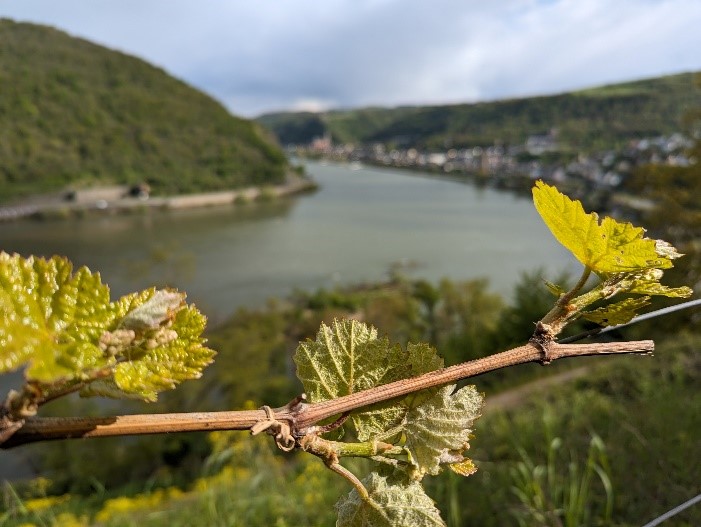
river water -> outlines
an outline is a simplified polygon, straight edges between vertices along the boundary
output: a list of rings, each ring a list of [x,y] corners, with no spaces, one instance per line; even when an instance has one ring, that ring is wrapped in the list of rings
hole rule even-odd
[[[155,284],[167,284],[182,289],[216,323],[241,306],[261,307],[268,298],[285,296],[297,289],[313,290],[319,287],[386,279],[391,265],[398,262],[410,265],[409,275],[436,281],[444,276],[454,279],[489,278],[493,290],[508,295],[521,273],[541,267],[554,274],[573,265],[572,257],[549,234],[528,198],[418,173],[370,168],[355,170],[347,166],[310,163],[306,170],[321,186],[317,192],[274,202],[178,211],[147,211],[142,214],[93,216],[45,222],[31,220],[0,224],[0,250],[47,256],[54,254],[66,255],[77,265],[87,265],[92,271],[99,271],[115,296]],[[13,452],[0,452],[0,477],[27,475],[27,468]],[[0,376],[0,398],[20,380],[15,376]]]
[[[289,295],[295,288],[309,289],[385,279],[392,263],[409,264],[410,275],[435,280],[445,276],[455,279],[488,278],[494,290],[507,296],[522,272],[542,266],[553,273],[573,264],[571,258],[546,230],[529,199],[506,193],[418,173],[374,168],[354,169],[347,166],[310,163],[306,169],[321,187],[317,192],[276,202],[180,211],[146,211],[141,214],[94,216],[44,222],[30,220],[0,225],[0,250],[48,256],[54,254],[66,255],[77,265],[87,265],[92,271],[99,271],[116,296],[143,287],[168,284],[188,292],[189,298],[217,322],[240,306],[262,306],[268,298]]]

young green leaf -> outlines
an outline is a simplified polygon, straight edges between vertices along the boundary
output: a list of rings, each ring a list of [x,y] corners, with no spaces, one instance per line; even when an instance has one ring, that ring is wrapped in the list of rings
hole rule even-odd
[[[185,295],[176,291],[151,289],[123,297],[118,302],[110,302],[108,287],[101,283],[100,276],[83,267],[74,273],[70,261],[60,257],[45,259],[0,253],[0,373],[24,367],[26,380],[32,384],[38,400],[69,389],[81,389],[84,395],[97,394],[154,400],[157,392],[172,387],[182,380],[199,377],[203,368],[212,360],[214,352],[204,347],[201,336],[206,320],[194,307],[184,305]]]
[[[353,421],[359,441],[367,441],[379,436],[390,430],[395,430],[399,433],[400,425],[409,410],[417,407],[436,393],[439,388],[434,388],[413,393],[398,401],[374,405],[353,416]],[[408,343],[404,360],[401,367],[391,371],[393,377],[389,382],[404,378],[413,377],[439,369],[444,366],[444,361],[437,353],[435,349],[424,343],[416,344]]]
[[[146,348],[143,355],[117,364],[114,371],[114,383],[129,397],[138,396],[146,400],[155,400],[158,392],[173,388],[182,381],[199,378],[203,369],[212,362],[215,352],[203,345],[205,341],[200,336],[206,326],[206,319],[194,306],[187,306],[177,312],[170,327],[152,330],[143,336],[142,346]]]
[[[562,295],[566,293],[565,289],[558,285],[547,280],[543,280],[544,283],[547,288],[554,296],[559,298]]]
[[[117,311],[109,302],[109,289],[101,283],[99,274],[91,274],[85,267],[72,274],[72,265],[68,260],[57,257],[46,259],[0,253],[0,372],[10,371],[27,365],[26,375],[28,379],[49,383],[64,377],[73,377],[77,371],[103,366],[105,362],[97,341],[104,328],[114,321]]]
[[[663,275],[663,271],[658,269],[650,269],[642,272],[627,275],[618,280],[617,277],[612,277],[612,282],[617,282],[617,287],[622,291],[628,293],[655,296],[663,296],[677,298],[685,298],[691,295],[693,292],[691,288],[684,286],[674,288],[662,285],[660,281]]]
[[[297,366],[297,375],[311,401],[316,402],[335,398],[367,389],[402,378],[407,371],[406,354],[398,345],[391,346],[387,338],[378,338],[376,329],[354,320],[335,320],[331,327],[322,324],[315,341],[309,340],[300,344],[294,356],[294,360]],[[374,431],[383,425],[377,424],[395,421],[400,418],[400,410],[394,405],[371,408],[365,415],[357,414],[353,416],[353,421],[361,441],[365,441],[369,435],[364,432],[366,426],[371,426]]]
[[[184,305],[184,301],[185,295],[176,291],[168,290],[157,290],[142,304],[129,311],[119,324],[122,328],[138,330],[149,329],[155,329],[161,326],[165,322],[173,317],[176,312]]]
[[[338,516],[336,527],[445,527],[445,523],[440,516],[440,512],[436,507],[432,499],[427,495],[419,482],[385,477],[373,472],[362,481],[369,494],[369,498],[364,501],[355,489],[346,496],[340,499],[336,505]]]
[[[606,217],[600,222],[597,213],[585,213],[580,201],[574,201],[560,192],[554,187],[538,181],[533,189],[534,204],[540,215],[556,239],[569,250],[583,265],[600,274],[628,272],[651,268],[663,269],[672,267],[672,259],[680,256],[672,246],[664,242],[644,237],[644,229]]]
[[[416,376],[443,367],[443,362],[434,349],[425,344],[410,344],[405,352],[399,345],[390,345],[388,338],[378,338],[376,329],[361,322],[353,320],[335,320],[331,327],[322,324],[315,341],[309,340],[300,344],[294,356],[298,377],[311,401],[316,402],[335,398],[412,376]],[[402,400],[379,404],[353,414],[352,421],[359,441],[366,441],[381,434],[399,424],[408,411],[435,393],[436,389],[411,395]]]
[[[581,316],[586,319],[602,326],[610,326],[628,323],[634,318],[639,310],[650,304],[650,299],[647,295],[642,297],[631,298],[612,304],[589,311],[583,312]]]
[[[308,340],[300,344],[294,356],[294,360],[297,366],[297,376],[301,381],[311,402],[327,400],[364,390],[388,382],[388,377],[394,378],[389,373],[403,362],[404,354],[399,346],[391,346],[387,338],[378,338],[376,329],[355,320],[335,320],[331,327],[322,323],[315,341]]]
[[[439,474],[442,464],[449,464],[463,462],[462,453],[469,448],[469,440],[473,423],[481,414],[483,396],[471,385],[454,392],[455,385],[441,388],[438,393],[422,404],[408,411],[402,427],[406,436],[405,448],[410,452],[412,461],[418,472],[414,477],[420,477],[425,474]]]

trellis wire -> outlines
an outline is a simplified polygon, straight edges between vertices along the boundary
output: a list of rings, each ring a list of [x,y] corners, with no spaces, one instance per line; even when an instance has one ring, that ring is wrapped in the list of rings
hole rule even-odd
[[[699,494],[693,498],[692,498],[662,515],[648,523],[642,527],[654,527],[660,524],[666,520],[674,516],[680,512],[688,508],[701,501],[701,494]]]
[[[701,299],[696,299],[657,310],[637,316],[627,323],[602,328],[598,328],[558,340],[558,342],[563,344],[577,341],[585,338],[599,335],[620,329],[646,320],[678,311],[698,306],[701,306]]]

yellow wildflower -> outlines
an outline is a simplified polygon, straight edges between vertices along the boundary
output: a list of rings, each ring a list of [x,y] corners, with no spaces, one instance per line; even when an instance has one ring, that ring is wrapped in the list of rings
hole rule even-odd
[[[82,516],[78,517],[70,513],[65,512],[58,515],[52,523],[52,527],[88,527],[89,524],[87,516]]]
[[[26,500],[23,503],[23,504],[27,511],[34,512],[52,507],[59,504],[66,502],[70,499],[70,495],[64,495],[60,496],[51,496]]]

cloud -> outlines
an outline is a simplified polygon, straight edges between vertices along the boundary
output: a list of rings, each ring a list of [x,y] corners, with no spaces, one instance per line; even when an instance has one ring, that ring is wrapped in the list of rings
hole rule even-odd
[[[304,0],[269,2],[170,0],[93,0],[89,2],[78,0],[32,0],[14,1],[0,0],[0,16],[47,23],[97,42],[142,57],[218,98],[234,112],[250,116],[268,110],[459,102],[548,93],[604,83],[701,68],[701,39],[696,28],[701,20],[701,2],[694,0],[576,0],[504,0],[496,3],[479,0],[335,0]]]

